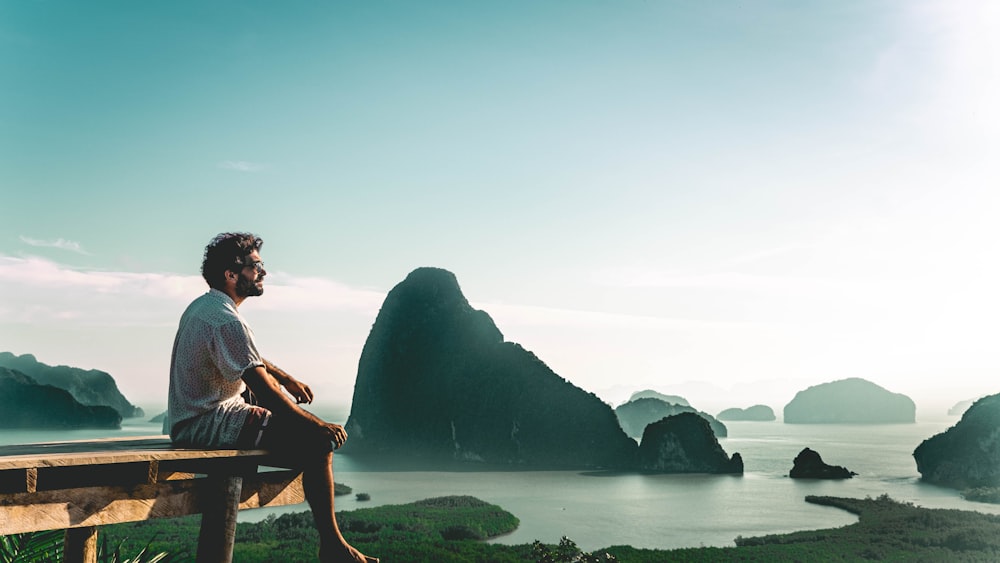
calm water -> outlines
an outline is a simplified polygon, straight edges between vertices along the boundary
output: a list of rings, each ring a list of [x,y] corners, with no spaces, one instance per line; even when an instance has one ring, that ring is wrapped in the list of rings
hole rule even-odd
[[[750,536],[847,525],[856,518],[841,510],[804,503],[806,494],[864,497],[884,494],[930,508],[955,508],[1000,514],[1000,506],[966,502],[954,491],[920,483],[911,452],[922,440],[946,429],[952,422],[899,425],[786,425],[781,423],[727,422],[730,437],[719,441],[728,453],[741,452],[747,472],[742,476],[602,474],[576,471],[482,472],[370,471],[347,455],[335,456],[336,479],[371,495],[371,501],[361,503],[352,496],[337,498],[338,510],[408,502],[441,495],[471,495],[499,505],[519,517],[520,529],[495,541],[508,544],[529,543],[536,539],[555,544],[565,534],[587,551],[620,543],[649,548],[731,546],[736,535]],[[849,481],[802,481],[786,478],[795,455],[805,446],[818,451],[827,463],[845,466],[860,474]],[[54,432],[0,431],[0,444],[108,437],[109,431],[79,430]],[[122,436],[159,434],[159,425],[127,420],[122,430],[113,434]],[[305,505],[241,512],[241,521],[258,521],[268,514],[305,510]],[[331,420],[344,420],[342,413],[332,413]]]

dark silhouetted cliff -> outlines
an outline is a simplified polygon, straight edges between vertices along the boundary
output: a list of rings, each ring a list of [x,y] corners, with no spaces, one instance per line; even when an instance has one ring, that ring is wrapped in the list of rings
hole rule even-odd
[[[793,466],[788,477],[795,478],[824,479],[840,479],[851,478],[858,474],[841,466],[835,466],[825,463],[822,459],[819,453],[809,448],[805,448],[793,459]]]
[[[911,423],[915,422],[915,404],[910,398],[902,394],[893,393],[869,381],[857,377],[817,385],[797,393],[793,400],[785,406],[783,419],[785,423],[855,423],[862,424]]]
[[[731,408],[721,411],[716,417],[722,421],[775,421],[776,417],[773,410],[769,407],[765,405],[755,405],[745,409],[739,408]]]
[[[925,440],[914,450],[913,455],[923,480],[932,483],[962,489],[976,487],[1000,487],[1000,395],[991,395],[978,400],[966,410],[959,422],[944,432]]]
[[[343,451],[386,459],[462,460],[492,463],[576,467],[634,468],[637,446],[622,430],[611,408],[594,395],[580,389],[555,374],[533,354],[515,343],[506,342],[488,314],[469,305],[452,273],[436,268],[419,268],[389,292],[367,339],[360,359],[351,412],[346,426],[350,437]]]
[[[118,412],[111,407],[82,405],[65,390],[49,385],[40,385],[29,376],[18,371],[5,367],[0,368],[0,427],[9,428],[53,429],[60,428],[120,428],[122,418]]]
[[[67,391],[81,404],[91,406],[111,406],[124,418],[144,417],[142,409],[131,404],[121,393],[111,375],[100,370],[87,370],[66,366],[50,366],[40,362],[31,354],[17,356],[8,352],[0,352],[0,366],[16,370],[29,376],[40,385],[50,385]]]
[[[646,427],[639,448],[639,463],[641,469],[667,473],[715,473],[720,474],[743,473],[743,464],[741,456],[735,452],[731,458],[722,448],[705,419],[695,413],[687,412],[667,417]]]
[[[707,421],[716,437],[727,437],[728,431],[724,424],[711,415],[697,410],[689,405],[672,404],[656,398],[639,398],[628,402],[616,408],[615,412],[623,430],[630,436],[634,438],[640,438],[643,434],[647,425],[673,415],[688,412],[697,414]]]

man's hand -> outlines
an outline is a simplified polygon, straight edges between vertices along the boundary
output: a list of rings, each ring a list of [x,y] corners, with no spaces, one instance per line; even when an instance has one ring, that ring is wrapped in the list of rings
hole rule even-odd
[[[311,403],[314,397],[313,393],[308,385],[290,377],[282,383],[282,384],[286,391],[295,398],[297,403]]]
[[[340,425],[331,423],[327,423],[324,428],[328,436],[335,446],[335,449],[339,449],[347,440],[347,434],[345,429]]]
[[[313,401],[314,395],[309,386],[299,381],[286,372],[269,361],[264,359],[264,366],[267,372],[272,375],[279,384],[295,399],[298,404],[304,403],[308,404]]]

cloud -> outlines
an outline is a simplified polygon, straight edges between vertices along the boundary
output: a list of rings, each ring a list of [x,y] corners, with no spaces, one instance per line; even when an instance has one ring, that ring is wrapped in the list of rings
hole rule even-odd
[[[8,298],[4,317],[8,320],[25,323],[62,320],[85,324],[109,324],[125,326],[137,324],[173,324],[188,303],[208,289],[201,276],[168,274],[86,270],[75,268],[41,257],[16,257],[0,255],[0,291]],[[266,283],[265,297],[251,302],[253,310],[290,312],[322,315],[335,311],[346,311],[368,315],[373,319],[385,295],[382,291],[353,288],[335,281],[318,278],[302,278],[277,273]]]
[[[82,248],[81,244],[75,241],[66,240],[62,238],[50,241],[35,239],[22,235],[19,237],[22,242],[31,246],[38,247],[55,248],[74,252],[85,255],[90,254]]]
[[[246,172],[250,173],[262,171],[267,167],[263,164],[246,161],[240,161],[226,160],[218,163],[218,167],[225,170],[229,170],[241,172]]]

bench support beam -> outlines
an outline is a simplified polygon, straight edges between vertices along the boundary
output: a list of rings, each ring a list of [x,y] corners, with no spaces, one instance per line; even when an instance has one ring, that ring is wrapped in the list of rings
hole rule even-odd
[[[66,529],[64,539],[64,552],[63,561],[66,563],[96,563],[98,554],[97,541],[97,527],[93,526]]]
[[[232,563],[233,553],[243,477],[238,475],[208,475],[208,486],[202,506],[202,517],[198,543],[197,558],[198,563]]]

